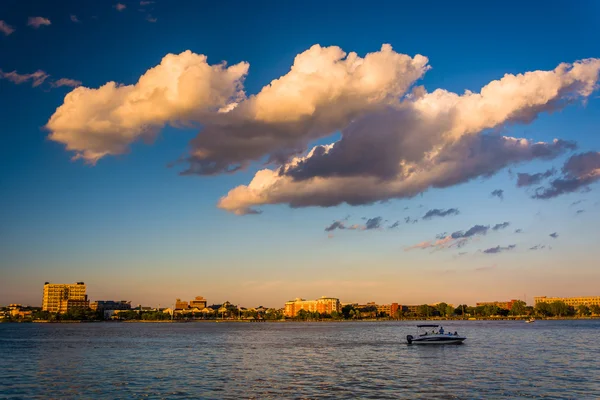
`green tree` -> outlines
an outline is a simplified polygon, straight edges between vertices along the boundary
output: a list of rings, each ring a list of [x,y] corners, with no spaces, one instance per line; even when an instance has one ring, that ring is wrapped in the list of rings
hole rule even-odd
[[[590,308],[586,305],[579,305],[577,309],[577,313],[581,316],[589,316],[590,314]]]
[[[552,309],[549,303],[545,302],[540,302],[536,304],[534,308],[536,314],[545,317],[552,316],[553,314]]]
[[[523,301],[518,300],[514,302],[510,311],[510,315],[517,316],[525,315],[526,313],[526,303]]]
[[[550,308],[553,315],[559,317],[561,317],[566,316],[570,314],[569,306],[565,303],[561,301],[555,301],[550,304]]]
[[[600,305],[594,305],[590,306],[590,311],[595,315],[600,315]]]
[[[440,302],[442,303],[438,303],[435,307],[440,316],[442,316],[446,315],[446,309],[448,306],[448,304],[444,302]]]
[[[454,311],[455,309],[451,306],[447,305],[445,311],[443,315],[447,316],[448,317],[452,317],[454,315]]]

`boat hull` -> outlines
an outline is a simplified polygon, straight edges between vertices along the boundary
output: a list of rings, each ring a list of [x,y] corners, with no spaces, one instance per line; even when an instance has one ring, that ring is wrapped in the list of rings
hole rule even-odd
[[[408,344],[421,345],[435,345],[458,344],[462,344],[467,338],[463,336],[445,335],[429,335],[425,336],[413,337],[410,334],[407,338]]]

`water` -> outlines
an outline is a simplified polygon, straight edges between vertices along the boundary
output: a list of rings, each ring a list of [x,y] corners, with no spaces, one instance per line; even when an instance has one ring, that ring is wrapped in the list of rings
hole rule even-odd
[[[468,399],[511,398],[600,399],[600,321],[538,321],[531,325],[523,322],[451,321],[443,323],[447,331],[457,331],[468,336],[467,343],[457,346],[406,346],[405,335],[415,333],[414,322],[344,323],[202,323],[162,324],[138,323],[54,324],[0,324],[0,398],[14,399],[53,398],[125,399],[136,398],[201,398],[254,399],[365,398],[379,399],[418,398]]]

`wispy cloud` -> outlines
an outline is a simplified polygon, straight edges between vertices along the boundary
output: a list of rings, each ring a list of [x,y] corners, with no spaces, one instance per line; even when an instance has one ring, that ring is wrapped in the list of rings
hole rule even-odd
[[[531,247],[530,246],[529,250],[540,250],[546,248],[546,246],[544,245],[536,245]]]
[[[113,6],[116,10],[120,12],[126,9],[126,5],[121,3],[118,3]]]
[[[70,16],[70,20],[75,23],[80,23],[80,21],[76,15],[72,14]]]
[[[15,71],[9,72],[5,72],[0,69],[0,78],[8,80],[13,83],[18,84],[24,83],[30,81],[32,82],[32,87],[36,87],[42,84],[49,76],[45,71],[39,70],[33,73],[27,74],[20,74]]]
[[[585,210],[584,209],[580,209],[576,211],[576,214],[580,214],[585,212]]]
[[[497,190],[492,191],[491,194],[492,197],[497,197],[502,200],[504,199],[504,190],[500,189],[495,189]]]
[[[503,252],[512,250],[516,248],[516,244],[512,244],[514,245],[509,245],[505,247],[503,247],[499,245],[495,247],[490,248],[483,250],[483,253],[488,254],[495,254]]]
[[[442,237],[440,235],[436,236],[436,240],[425,241],[405,248],[405,251],[416,249],[433,249],[438,250],[450,248],[460,248],[464,246],[470,238],[480,235],[484,235],[489,231],[490,226],[476,225],[465,231],[457,231],[449,235]]]
[[[484,272],[494,270],[496,268],[496,264],[494,264],[494,265],[482,267],[476,268],[475,271],[480,272]]]
[[[56,88],[65,86],[68,87],[76,87],[81,86],[82,82],[77,80],[66,78],[62,78],[58,80],[51,83],[51,86]]]
[[[41,17],[37,16],[39,17],[30,17],[29,16],[27,25],[32,27],[36,29],[40,27],[41,26],[46,26],[51,25],[51,21],[47,18]]]
[[[526,173],[517,173],[517,187],[523,187],[538,184],[543,181],[543,180],[552,176],[556,173],[556,170],[553,168],[541,173],[530,174]]]
[[[549,186],[545,188],[539,188],[532,197],[536,199],[550,199],[568,193],[589,190],[589,185],[600,180],[600,152],[590,152],[578,154],[572,156],[567,160],[562,168],[562,176],[549,182]]]
[[[343,221],[334,221],[332,224],[325,228],[325,231],[328,232],[335,231],[333,230],[340,229],[345,229],[345,225]]]
[[[557,234],[559,233],[555,232],[548,235],[554,239],[557,239],[559,235]]]
[[[421,219],[426,220],[433,218],[434,217],[445,217],[451,215],[458,215],[460,211],[456,208],[451,208],[446,210],[440,209],[434,209],[427,211],[425,215]]]
[[[493,226],[492,229],[493,230],[495,231],[507,228],[510,224],[509,222],[502,222],[504,223],[500,223]]]
[[[404,220],[406,224],[412,224],[410,223],[414,224],[418,222],[418,219],[413,219],[410,217],[405,217]]]
[[[574,206],[580,204],[585,201],[586,201],[585,199],[581,199],[576,201],[575,201],[570,204],[570,206]]]
[[[516,229],[514,232],[514,233],[519,234],[519,233],[523,233],[523,229],[519,228],[520,229]]]
[[[151,22],[149,23],[153,23],[157,22],[157,18],[153,17],[149,14],[146,17],[146,21]]]
[[[391,225],[387,228],[389,229],[393,229],[396,228],[400,225],[400,221],[397,221],[395,222]]]
[[[144,6],[150,5],[155,3],[155,1],[140,1],[139,5]]]
[[[2,32],[6,37],[14,32],[15,32],[15,28],[6,23],[5,21],[1,20],[0,21],[0,32]]]

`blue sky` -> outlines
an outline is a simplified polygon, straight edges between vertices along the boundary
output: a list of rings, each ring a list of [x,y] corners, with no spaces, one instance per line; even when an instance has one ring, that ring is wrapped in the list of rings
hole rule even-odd
[[[346,301],[400,302],[406,304],[442,301],[457,303],[551,295],[597,295],[597,228],[600,218],[596,184],[547,200],[531,199],[535,187],[516,188],[516,172],[536,173],[561,166],[572,154],[600,151],[600,102],[598,91],[556,112],[540,114],[531,124],[502,124],[500,134],[546,142],[558,138],[577,142],[578,148],[551,159],[511,164],[489,177],[479,177],[447,188],[429,189],[414,197],[356,206],[290,208],[285,202],[260,207],[262,214],[238,216],[217,208],[218,200],[236,186],[247,185],[264,165],[256,161],[238,173],[209,176],[180,176],[183,165],[168,166],[184,155],[200,129],[166,126],[152,144],[135,141],[127,154],[103,157],[93,166],[73,158],[63,144],[49,139],[45,126],[72,87],[51,87],[61,77],[81,82],[84,87],[97,88],[112,80],[130,86],[169,53],[178,54],[186,50],[207,56],[209,64],[249,62],[250,68],[243,85],[247,95],[257,94],[263,86],[288,73],[295,57],[315,44],[339,47],[362,57],[389,42],[397,53],[428,56],[431,69],[417,82],[431,92],[438,88],[461,94],[466,90],[475,91],[506,74],[553,69],[561,63],[600,56],[597,2],[502,3],[485,5],[476,2],[457,4],[430,3],[360,2],[302,2],[217,3],[160,1],[142,6],[139,2],[122,1],[122,11],[109,1],[5,1],[0,4],[0,19],[14,31],[0,34],[0,70],[24,75],[41,70],[50,76],[40,85],[0,78],[0,302],[40,303],[42,283],[86,281],[91,299],[126,299],[145,304],[169,304],[177,297],[205,296],[214,303],[227,300],[246,305],[281,306],[287,298],[331,295]],[[407,250],[411,245],[434,239],[436,235],[509,221],[510,227],[473,238],[462,249]],[[332,222],[349,217],[345,225],[364,224],[363,217],[388,219],[381,229],[324,231]],[[420,219],[430,209],[459,208],[459,215],[424,220]],[[487,255],[479,250],[516,244],[516,249]],[[324,144],[340,140],[338,131],[310,143]],[[29,16],[49,19],[50,25],[27,26]],[[504,189],[504,200],[489,195],[495,189]],[[535,245],[552,246],[551,250],[528,250]],[[414,224],[404,223],[405,216],[420,220]],[[398,220],[402,223],[394,230],[385,228]],[[558,239],[547,236],[558,231]]]

